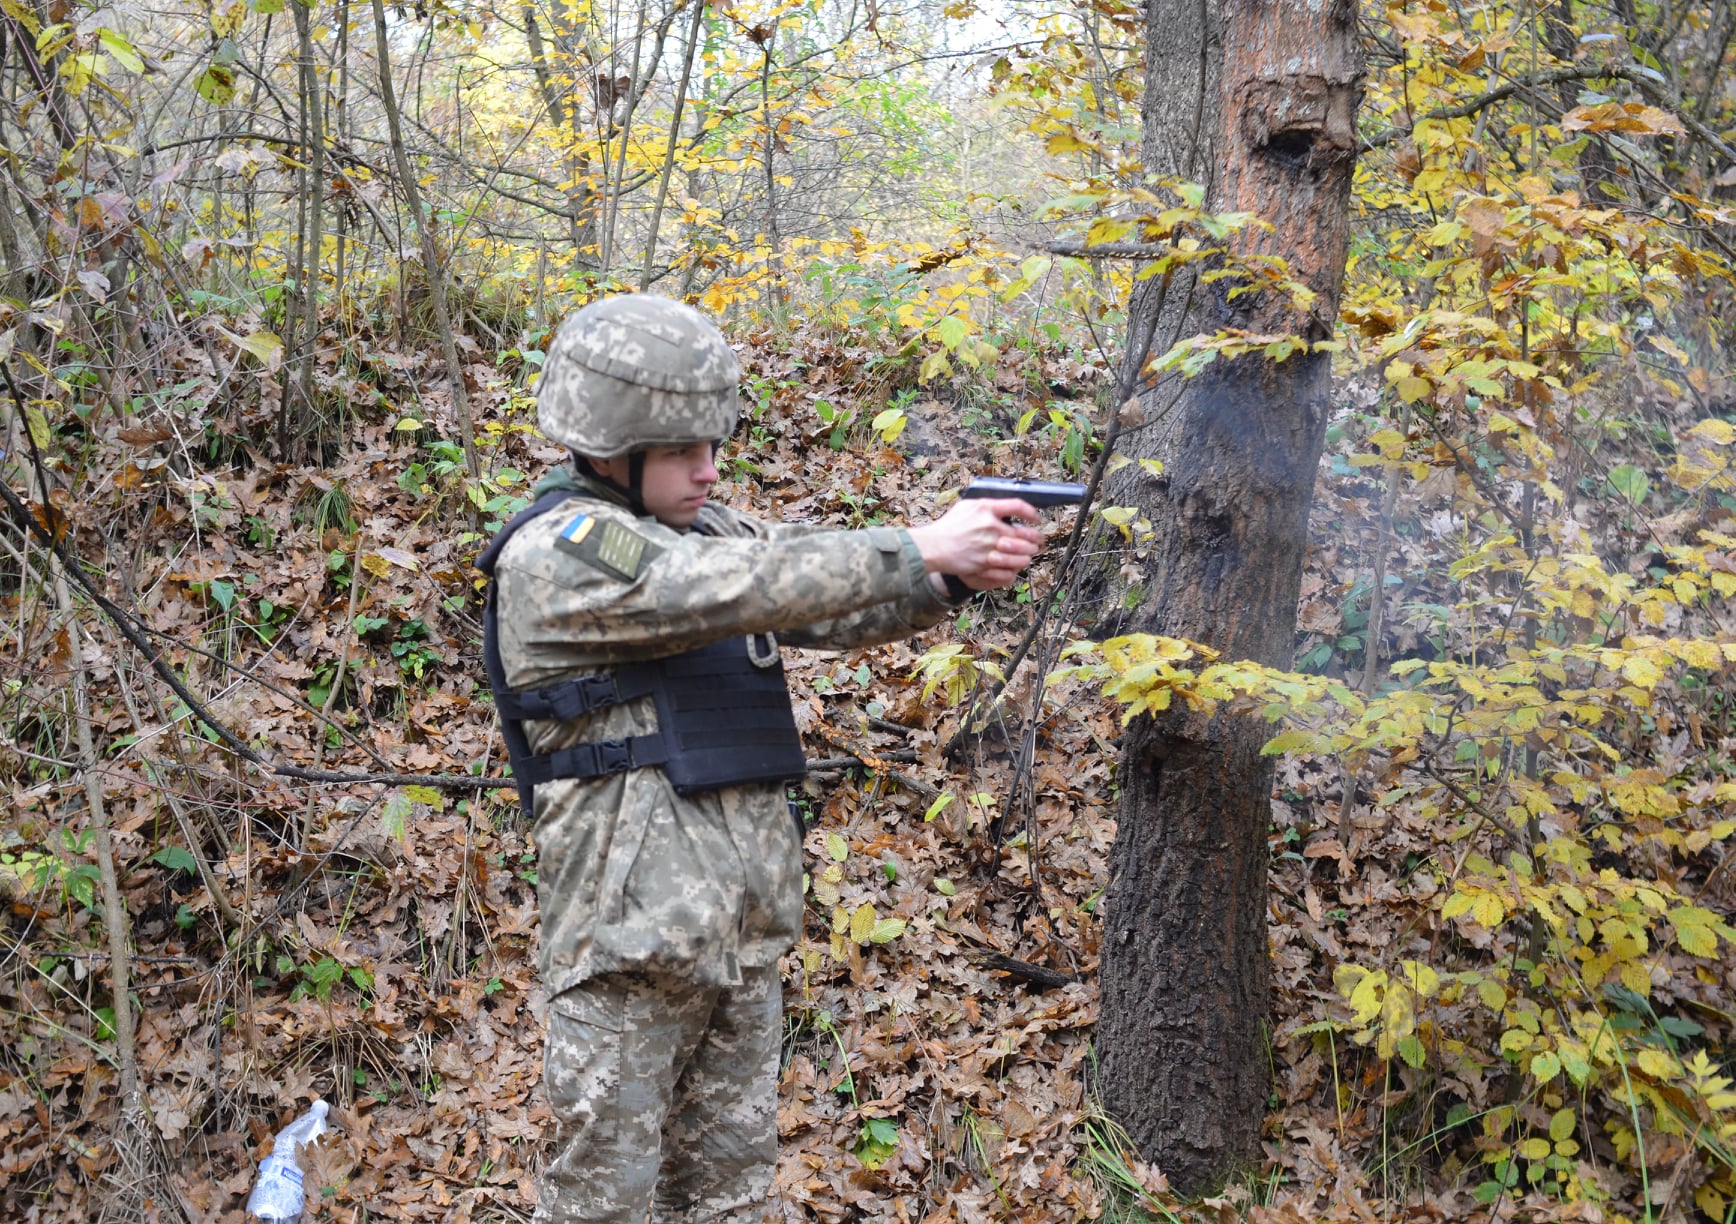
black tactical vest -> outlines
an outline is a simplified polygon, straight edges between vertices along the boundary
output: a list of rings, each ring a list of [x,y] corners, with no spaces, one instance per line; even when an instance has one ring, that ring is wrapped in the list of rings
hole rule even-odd
[[[547,492],[505,526],[475,563],[490,578],[483,623],[484,660],[524,812],[531,815],[534,786],[558,778],[595,778],[637,768],[662,767],[679,794],[752,783],[781,783],[804,775],[806,767],[778,648],[770,634],[738,637],[665,658],[615,666],[608,671],[579,676],[533,690],[508,689],[498,643],[495,566],[506,543],[519,528],[573,496],[570,489]],[[654,734],[583,743],[549,753],[532,753],[522,724],[527,720],[568,720],[645,695],[653,699],[659,730]]]

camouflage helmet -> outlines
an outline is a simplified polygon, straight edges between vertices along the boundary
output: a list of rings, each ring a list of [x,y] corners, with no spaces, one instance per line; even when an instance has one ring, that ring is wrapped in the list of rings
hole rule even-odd
[[[566,318],[550,346],[537,390],[538,422],[544,436],[581,454],[604,459],[656,446],[677,446],[724,439],[733,431],[738,415],[739,363],[718,329],[697,310],[676,301],[646,294],[626,294],[593,302]]]

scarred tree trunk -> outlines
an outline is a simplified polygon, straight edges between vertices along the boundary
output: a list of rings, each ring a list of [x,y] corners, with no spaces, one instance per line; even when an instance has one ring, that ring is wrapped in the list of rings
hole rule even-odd
[[[1103,1099],[1142,1151],[1183,1191],[1198,1191],[1256,1157],[1268,1092],[1266,883],[1271,764],[1259,754],[1270,728],[1246,717],[1138,718],[1124,742],[1119,778],[1121,801],[1105,914],[1099,1047]],[[1362,72],[1354,3],[1347,0],[1152,0],[1148,7],[1144,158],[1147,170],[1206,183],[1209,209],[1250,211],[1273,223],[1272,233],[1245,231],[1239,249],[1282,257],[1319,296],[1305,315],[1267,293],[1228,297],[1234,283],[1141,282],[1132,304],[1133,332],[1152,327],[1158,355],[1179,337],[1234,328],[1324,340],[1332,334],[1348,243],[1348,205]],[[1330,356],[1319,352],[1276,362],[1256,356],[1217,361],[1195,379],[1149,387],[1141,397],[1154,424],[1122,449],[1164,461],[1156,481],[1129,464],[1105,495],[1109,502],[1140,505],[1158,531],[1139,582],[1145,594],[1127,628],[1200,640],[1230,657],[1290,666],[1309,508],[1328,407]]]

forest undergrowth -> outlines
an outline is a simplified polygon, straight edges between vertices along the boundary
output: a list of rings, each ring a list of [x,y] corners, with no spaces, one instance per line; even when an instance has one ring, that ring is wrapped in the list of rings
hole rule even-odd
[[[483,476],[467,478],[433,362],[360,332],[321,362],[320,379],[351,403],[416,402],[414,410],[361,409],[323,467],[274,464],[240,422],[199,416],[212,376],[191,344],[176,354],[176,389],[145,422],[93,416],[74,463],[46,464],[30,572],[51,535],[205,704],[201,717],[164,687],[106,617],[59,585],[24,584],[13,555],[6,616],[28,662],[7,679],[13,812],[0,867],[9,902],[0,990],[0,1200],[9,1219],[236,1219],[273,1130],[319,1095],[333,1103],[338,1132],[308,1157],[312,1219],[525,1219],[553,1125],[538,1088],[543,996],[535,978],[535,852],[509,789],[465,789],[453,776],[499,775],[504,759],[478,662],[476,551],[560,451],[541,439],[511,358],[469,364]],[[1526,898],[1509,896],[1517,832],[1504,819],[1446,819],[1423,803],[1429,778],[1391,761],[1374,804],[1342,801],[1357,772],[1326,752],[1286,757],[1273,798],[1270,919],[1275,994],[1265,1163],[1206,1201],[1180,1202],[1093,1104],[1092,1024],[1120,713],[1059,652],[1103,617],[1103,580],[1055,580],[1069,515],[1028,583],[905,645],[792,659],[793,688],[809,754],[807,934],[788,960],[777,1201],[782,1220],[865,1221],[1153,1219],[1611,1219],[1709,1210],[1730,1184],[1715,1128],[1666,1125],[1708,1110],[1676,1085],[1699,1050],[1707,1082],[1725,1059],[1729,957],[1717,939],[1632,949],[1603,994],[1659,1090],[1624,1117],[1563,1068],[1540,1084],[1522,1079],[1513,1031],[1550,999]],[[1010,345],[996,363],[941,394],[867,380],[867,350],[819,328],[743,337],[748,420],[725,453],[722,499],[755,512],[847,526],[922,518],[972,474],[1073,476],[1105,385],[1102,363],[1058,346]],[[1495,661],[1489,608],[1473,599],[1477,483],[1448,456],[1392,494],[1374,387],[1346,378],[1320,480],[1297,654],[1309,683],[1356,687],[1365,668],[1371,583],[1398,588],[1379,636],[1381,661]],[[1718,928],[1736,900],[1722,862],[1731,724],[1727,652],[1607,733],[1636,788],[1672,780],[1698,801],[1601,840],[1592,873],[1666,879]],[[1582,539],[1643,589],[1677,532],[1725,523],[1727,503],[1667,500],[1671,465],[1711,417],[1634,373],[1637,398],[1597,459],[1629,496],[1574,499]],[[132,934],[137,1059],[148,1143],[122,1143],[99,869],[90,834],[92,798],[105,806]],[[312,783],[271,774],[221,742],[202,717],[220,722],[267,761],[308,771],[445,776],[446,784]],[[993,713],[966,726],[963,712],[1033,627],[1046,614]],[[82,660],[96,766],[79,786],[79,712],[64,697]],[[1677,636],[1728,639],[1715,606],[1675,610]],[[1355,988],[1379,972],[1373,1012]],[[13,440],[40,446],[27,418]]]

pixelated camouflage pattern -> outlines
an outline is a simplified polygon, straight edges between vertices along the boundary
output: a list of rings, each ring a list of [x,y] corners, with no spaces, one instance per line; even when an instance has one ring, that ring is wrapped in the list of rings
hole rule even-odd
[[[697,310],[678,302],[650,295],[633,294],[607,298],[580,309],[564,321],[549,347],[537,390],[538,424],[546,437],[590,457],[607,458],[652,446],[681,445],[726,438],[734,429],[738,413],[739,362],[718,329]]]
[[[667,978],[617,974],[594,978],[550,1000],[544,1059],[544,1089],[560,1126],[554,1155],[539,1181],[536,1220],[545,1224],[645,1224],[648,1211],[653,1224],[759,1224],[764,1218],[776,1152],[775,1084],[779,1060],[781,988],[775,965],[747,971],[739,987],[706,987]]]
[[[843,647],[897,639],[945,618],[950,611],[929,586],[917,547],[903,530],[834,531],[765,523],[708,503],[697,530],[680,532],[631,513],[610,489],[566,475],[576,498],[524,525],[504,549],[496,570],[499,646],[509,686],[530,689],[616,664],[677,653],[733,636],[773,632],[786,644]],[[650,768],[589,780],[562,779],[536,787],[534,826],[541,916],[540,968],[551,995],[600,973],[657,972],[706,985],[736,984],[744,968],[769,966],[792,944],[800,929],[800,850],[780,785],[749,785],[678,796],[661,769]],[[631,581],[552,546],[560,530],[579,512],[621,522],[662,549]],[[530,721],[525,727],[533,752],[547,752],[588,741],[655,733],[656,716],[649,697],[609,707],[570,722]]]

